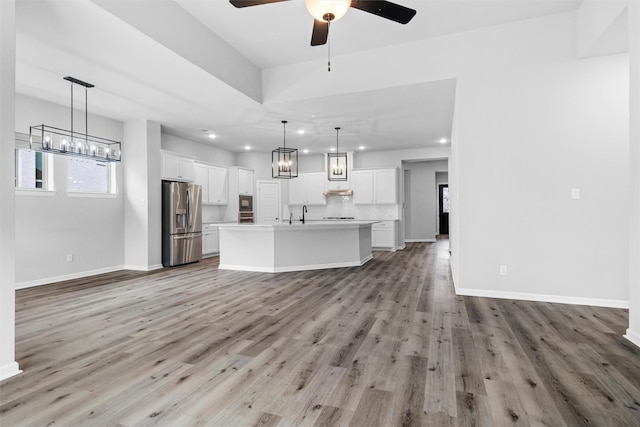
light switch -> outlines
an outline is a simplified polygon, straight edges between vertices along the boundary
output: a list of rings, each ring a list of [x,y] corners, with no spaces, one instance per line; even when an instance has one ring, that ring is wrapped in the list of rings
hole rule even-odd
[[[571,198],[575,200],[580,199],[581,197],[580,189],[578,188],[573,188],[571,191]]]

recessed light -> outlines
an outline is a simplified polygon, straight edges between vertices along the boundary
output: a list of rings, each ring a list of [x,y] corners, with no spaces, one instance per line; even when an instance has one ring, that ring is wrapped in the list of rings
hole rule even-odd
[[[243,148],[246,150],[250,150],[251,148],[251,146],[247,145]]]
[[[335,147],[331,147],[330,150],[330,151],[334,151],[337,149]]]
[[[208,136],[210,139],[215,139],[216,137],[217,136],[213,133],[209,133]]]
[[[442,138],[438,141],[443,144],[446,143],[447,143],[448,140],[446,138]]]
[[[363,150],[366,148],[363,146],[359,146],[358,148],[359,150]]]
[[[304,154],[308,154],[309,152],[309,150],[308,149],[304,149],[302,150]]]
[[[300,129],[296,132],[301,135],[305,134],[305,133],[304,129]]]

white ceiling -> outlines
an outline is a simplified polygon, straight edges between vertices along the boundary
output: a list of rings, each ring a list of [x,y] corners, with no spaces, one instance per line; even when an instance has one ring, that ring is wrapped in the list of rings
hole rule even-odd
[[[275,104],[260,102],[260,96],[246,96],[250,89],[235,89],[221,75],[246,61],[246,69],[259,77],[260,70],[325,59],[328,46],[310,47],[312,20],[301,0],[237,9],[222,0],[17,0],[17,92],[63,105],[69,106],[69,85],[61,79],[68,75],[96,84],[89,97],[90,112],[121,120],[148,119],[160,122],[166,132],[239,153],[246,144],[259,151],[270,151],[282,142],[282,120],[288,120],[287,142],[315,153],[324,152],[335,143],[335,127],[340,125],[340,149],[354,150],[361,144],[368,150],[438,146],[440,138],[450,138],[456,82],[452,79],[334,95]],[[333,58],[386,46],[392,46],[473,29],[574,10],[582,0],[399,0],[400,4],[416,9],[418,14],[408,25],[401,25],[355,9],[331,26],[331,54]],[[332,78],[340,78],[339,61],[333,61]],[[213,130],[218,137],[211,142],[200,128]],[[197,40],[194,31],[185,31],[185,25],[202,27]],[[223,56],[222,43],[227,43],[233,47]],[[192,46],[197,55],[190,54],[183,46]],[[306,131],[304,136],[297,135],[298,128]]]

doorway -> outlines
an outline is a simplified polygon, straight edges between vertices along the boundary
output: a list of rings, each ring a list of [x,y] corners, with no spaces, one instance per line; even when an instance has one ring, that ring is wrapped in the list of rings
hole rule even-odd
[[[257,181],[257,211],[257,223],[262,224],[276,224],[280,223],[281,213],[281,183],[278,181],[266,181]]]
[[[449,201],[449,191],[448,184],[439,184],[439,235],[449,235],[449,210],[450,206]]]

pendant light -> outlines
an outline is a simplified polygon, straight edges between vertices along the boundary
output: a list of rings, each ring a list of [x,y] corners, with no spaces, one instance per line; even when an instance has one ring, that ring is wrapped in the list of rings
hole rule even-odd
[[[293,148],[286,148],[286,125],[287,121],[283,120],[282,122],[283,126],[283,147],[280,147],[272,151],[272,177],[274,178],[289,179],[298,177],[298,150]]]
[[[71,83],[71,125],[70,130],[67,130],[45,125],[30,126],[30,134],[29,138],[30,148],[33,148],[34,138],[39,140],[43,151],[51,152],[58,154],[89,158],[106,162],[113,162],[121,160],[121,142],[100,137],[94,136],[88,134],[88,109],[87,105],[88,93],[88,89],[94,87],[94,85],[80,80],[73,77],[68,76],[63,78]],[[73,92],[74,84],[77,84],[85,88],[85,133],[80,133],[74,132],[74,123]]]
[[[335,153],[327,153],[327,165],[328,181],[348,181],[347,170],[347,152],[339,153],[339,142],[338,140],[340,127],[336,127],[336,149]]]

